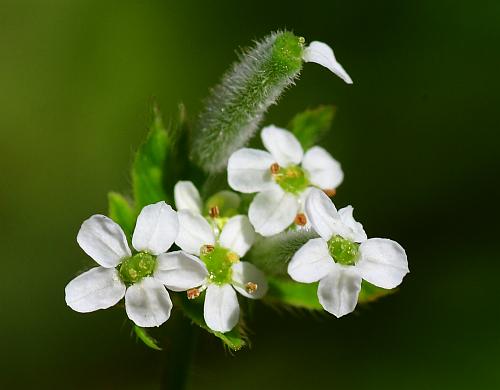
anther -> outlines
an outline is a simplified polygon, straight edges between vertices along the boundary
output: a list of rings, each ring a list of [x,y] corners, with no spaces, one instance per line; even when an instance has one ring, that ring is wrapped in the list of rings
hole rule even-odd
[[[232,263],[234,263],[238,262],[239,258],[239,257],[236,253],[232,252],[228,252],[226,256],[228,260]]]
[[[187,290],[187,298],[190,300],[194,299],[200,296],[200,290],[197,288],[194,288]]]
[[[272,174],[277,174],[279,172],[280,168],[279,164],[278,163],[274,163],[270,166],[270,170]]]
[[[215,218],[219,217],[220,213],[218,206],[213,206],[215,207],[210,208],[209,215],[211,218]]]
[[[255,283],[251,282],[247,282],[245,286],[245,289],[247,293],[252,294],[256,292],[258,288],[258,285]]]
[[[214,250],[214,246],[212,245],[206,244],[208,245],[203,245],[201,248],[201,254],[207,254],[213,251]]]
[[[323,189],[323,191],[328,197],[332,197],[336,195],[336,189],[332,188],[333,189]]]
[[[305,214],[303,213],[298,213],[295,218],[294,223],[297,225],[302,226],[306,225],[307,221],[307,218]]]

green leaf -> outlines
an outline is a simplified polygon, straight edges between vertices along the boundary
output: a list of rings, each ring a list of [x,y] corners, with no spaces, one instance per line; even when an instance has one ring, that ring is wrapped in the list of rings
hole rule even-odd
[[[244,52],[239,59],[224,76],[220,84],[213,89],[195,127],[191,153],[192,159],[206,172],[214,173],[223,171],[231,154],[244,145],[253,136],[270,105],[274,104],[287,87],[291,87],[298,76],[302,67],[303,39],[296,36],[290,32],[277,32],[269,35],[261,41],[257,42],[253,48]]]
[[[288,126],[288,129],[293,132],[305,150],[317,144],[320,139],[323,138],[330,129],[336,110],[334,106],[321,106],[314,109],[309,109],[296,115],[291,121]]]
[[[155,107],[154,114],[154,119],[146,140],[139,148],[135,157],[132,168],[132,186],[134,195],[136,211],[140,211],[144,206],[163,200],[167,200],[164,183],[164,175],[166,158],[167,154],[174,146],[177,136],[175,131],[167,131],[164,126],[159,112]]]
[[[194,300],[188,300],[185,294],[177,294],[175,297],[176,305],[181,307],[185,315],[195,324],[222,340],[225,345],[234,351],[238,351],[246,345],[246,342],[242,333],[241,327],[238,325],[231,331],[224,333],[213,331],[206,325],[203,313],[203,307],[204,299],[200,297]]]
[[[286,279],[269,277],[268,280],[269,288],[268,292],[264,298],[265,301],[274,304],[283,304],[298,308],[313,310],[324,310],[317,299],[317,283],[305,284],[296,282],[290,279]]]
[[[108,214],[110,218],[120,225],[128,238],[131,238],[135,224],[136,218],[136,213],[134,209],[130,204],[127,199],[120,194],[116,192],[108,192]]]
[[[134,331],[138,338],[147,346],[152,349],[156,350],[161,351],[162,349],[158,344],[156,340],[151,336],[148,333],[145,329],[140,327],[136,325],[134,325]]]
[[[317,237],[317,234],[312,231],[300,230],[291,230],[283,232],[271,237],[263,238],[255,242],[252,248],[246,256],[246,259],[251,262],[268,275],[274,275],[287,276],[287,264],[300,247],[301,247],[310,239]]]
[[[268,292],[264,298],[266,302],[277,305],[288,305],[297,308],[312,310],[324,310],[318,301],[317,293],[318,283],[312,283],[308,284],[296,282],[289,278],[268,277],[269,288]],[[363,280],[360,293],[358,299],[358,304],[363,304],[374,301],[382,297],[393,293],[396,290],[388,290],[377,287]]]

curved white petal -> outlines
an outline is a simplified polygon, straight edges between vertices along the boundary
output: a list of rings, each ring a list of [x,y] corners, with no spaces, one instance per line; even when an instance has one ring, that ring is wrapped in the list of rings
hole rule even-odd
[[[359,258],[356,265],[363,279],[379,287],[390,289],[396,287],[401,283],[404,276],[409,272],[407,258],[405,251],[400,244],[389,239],[373,238],[362,243],[359,248]]]
[[[347,83],[352,85],[352,80],[342,66],[336,59],[333,52],[332,48],[328,45],[322,42],[316,41],[312,41],[305,49],[303,55],[303,60],[306,62],[313,62],[321,65],[325,67],[331,71]]]
[[[231,250],[236,253],[241,257],[243,257],[253,244],[255,239],[255,232],[247,216],[242,215],[238,215],[229,219],[222,230],[219,238],[219,242],[221,246]]]
[[[251,222],[257,232],[264,236],[270,236],[278,233],[284,230],[293,223],[299,207],[298,199],[293,195],[285,192],[277,185],[271,189],[257,194],[250,205],[248,215]]]
[[[202,201],[198,190],[191,181],[178,181],[174,187],[174,195],[175,205],[177,210],[187,209],[193,212],[202,214]]]
[[[261,150],[246,148],[242,148],[233,153],[228,160],[227,175],[228,173],[228,183],[231,188],[242,193],[250,193],[262,191],[267,189],[273,185],[270,168],[272,164],[276,162],[270,153]]]
[[[147,277],[128,288],[125,295],[125,306],[128,317],[137,325],[141,327],[158,327],[169,319],[172,306],[171,300],[167,291],[161,282],[151,277]]]
[[[116,304],[125,294],[126,286],[121,280],[116,269],[112,268],[96,267],[78,276],[68,283],[65,289],[65,298],[67,305],[77,312],[85,313],[108,308]]]
[[[298,282],[309,283],[315,282],[326,276],[332,269],[335,264],[334,261],[330,255],[326,241],[322,238],[316,238],[310,240],[299,249],[294,255],[288,265],[288,272],[291,278]]]
[[[204,306],[204,318],[207,325],[211,330],[222,332],[229,332],[238,323],[239,317],[239,306],[235,290],[228,284],[220,286],[212,284],[207,287]]]
[[[331,156],[326,150],[318,146],[314,146],[305,153],[302,163],[302,167],[307,171],[310,182],[321,189],[335,189],[342,183],[344,176],[340,163]]]
[[[337,211],[343,224],[351,230],[349,237],[344,237],[351,239],[356,242],[360,243],[367,240],[367,236],[362,224],[356,221],[353,216],[353,206],[349,205]]]
[[[318,295],[319,301],[325,310],[338,318],[351,312],[355,309],[357,302],[359,293],[361,289],[361,277],[353,266],[343,266],[335,264],[335,269],[324,278],[320,280],[318,288]]]
[[[169,289],[175,291],[184,291],[202,285],[208,274],[205,264],[194,256],[188,254],[181,251],[172,252],[160,254],[157,258],[157,265],[153,277],[163,283]]]
[[[272,155],[278,164],[285,167],[292,164],[297,165],[302,161],[303,153],[302,147],[297,139],[290,131],[272,125],[264,128],[261,133],[261,138],[265,147]]]
[[[334,204],[323,191],[314,188],[310,190],[309,195],[306,200],[306,214],[314,230],[323,238],[328,241],[333,235],[344,233],[346,229],[342,222]]]
[[[178,212],[180,229],[175,242],[182,250],[191,254],[198,255],[200,254],[200,250],[203,245],[214,245],[215,241],[215,237],[212,229],[206,219],[199,214],[196,214],[188,210],[182,210]]]
[[[232,273],[233,287],[241,294],[246,297],[253,299],[260,299],[267,293],[268,287],[267,278],[266,280],[265,274],[252,264],[244,261],[240,261],[232,266]],[[258,288],[252,293],[247,292],[245,287],[249,283],[254,283]]]
[[[138,217],[132,240],[133,247],[138,251],[144,251],[156,255],[167,251],[172,245],[178,233],[179,225],[177,214],[171,206],[160,200],[160,202],[146,206],[142,209]]]
[[[77,236],[77,242],[84,251],[101,266],[108,268],[114,267],[120,263],[121,259],[131,256],[131,252],[128,246],[125,234],[119,225],[109,218],[103,215],[94,215],[83,222]]]

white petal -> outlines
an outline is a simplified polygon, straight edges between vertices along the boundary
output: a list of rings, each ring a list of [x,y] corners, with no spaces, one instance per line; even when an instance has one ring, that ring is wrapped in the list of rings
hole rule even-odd
[[[306,213],[314,230],[323,238],[327,241],[334,235],[342,233],[346,230],[335,207],[335,206],[328,196],[323,191],[314,188],[310,190],[310,193],[306,200]]]
[[[137,219],[136,226],[133,234],[132,243],[133,247],[138,251],[145,251],[155,255],[165,252],[171,247],[178,233],[179,225],[177,214],[171,206],[160,200],[160,202],[146,206],[142,209]]]
[[[229,219],[222,230],[219,238],[219,242],[221,246],[231,250],[236,253],[241,257],[245,255],[249,248],[253,245],[255,238],[255,232],[247,216],[238,215]]]
[[[302,147],[297,139],[290,131],[271,125],[263,129],[261,133],[261,138],[263,143],[266,148],[272,155],[277,163],[282,166],[297,165],[302,161],[303,153]]]
[[[167,291],[161,282],[151,277],[147,277],[128,288],[125,295],[125,306],[128,317],[137,325],[141,327],[152,327],[159,326],[168,320],[172,307],[172,303]]]
[[[96,267],[78,276],[68,283],[65,289],[65,298],[67,305],[77,312],[85,313],[108,308],[116,304],[125,295],[126,286],[121,280],[116,269],[112,268]]]
[[[94,215],[82,223],[77,236],[77,242],[84,251],[100,265],[107,268],[113,268],[120,263],[121,259],[132,255],[128,246],[125,234],[119,225],[109,218],[103,215]]]
[[[387,239],[377,238],[373,238],[361,243],[359,250],[359,259],[356,265],[363,279],[379,287],[390,289],[396,287],[401,283],[404,276],[409,272],[407,258],[405,251],[397,242]]]
[[[200,250],[203,245],[212,245],[215,243],[215,239],[213,231],[208,222],[200,214],[196,214],[188,210],[182,210],[178,212],[180,229],[175,242],[181,249],[191,254],[198,255],[200,254]]]
[[[271,189],[257,194],[250,205],[248,214],[250,221],[257,232],[264,236],[270,236],[278,233],[284,230],[293,223],[299,207],[298,199],[293,195],[285,192],[277,185]]]
[[[207,287],[204,306],[204,318],[207,325],[211,330],[222,332],[229,332],[238,323],[239,317],[239,306],[236,293],[230,284],[220,286],[212,284]]]
[[[266,293],[268,289],[268,284],[265,274],[252,264],[244,261],[240,261],[232,266],[232,273],[233,287],[241,294],[246,297],[253,299],[258,299],[263,297]],[[245,288],[245,287],[248,282],[257,284],[257,290],[252,293],[248,293]]]
[[[318,295],[319,301],[325,310],[334,315],[338,318],[351,312],[355,309],[361,287],[361,277],[353,266],[342,266],[336,264],[335,269],[324,278],[320,280],[318,288]]]
[[[270,153],[255,149],[243,148],[233,153],[228,160],[228,183],[230,187],[237,191],[244,193],[249,193],[258,192],[267,189],[273,185],[270,168],[272,164],[276,162]]]
[[[321,65],[325,67],[331,71],[347,83],[352,85],[352,80],[339,62],[338,63],[330,46],[322,42],[317,41],[313,41],[305,49],[303,55],[303,60],[306,62],[313,62]]]
[[[302,167],[307,171],[309,180],[313,184],[322,189],[335,189],[343,182],[344,175],[339,162],[334,159],[326,150],[318,146],[314,146],[305,153],[302,163]]]
[[[174,187],[174,193],[175,205],[177,210],[187,209],[193,212],[202,214],[202,203],[200,195],[197,189],[191,181],[178,181]]]
[[[337,211],[343,224],[351,230],[348,238],[354,241],[359,243],[363,242],[367,240],[367,236],[362,224],[356,221],[353,216],[353,207],[349,205]]]
[[[160,254],[157,258],[157,265],[153,277],[167,286],[168,289],[175,291],[184,291],[202,285],[208,273],[205,265],[196,257],[180,251],[171,252]]]
[[[310,240],[299,249],[294,255],[288,265],[288,272],[291,278],[298,282],[307,283],[315,282],[321,279],[327,275],[335,264],[334,261],[330,255],[326,241],[322,238],[316,238]]]

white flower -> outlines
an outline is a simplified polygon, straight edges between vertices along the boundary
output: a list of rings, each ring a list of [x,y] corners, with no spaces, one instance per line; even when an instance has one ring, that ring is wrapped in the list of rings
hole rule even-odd
[[[294,135],[289,131],[273,126],[268,126],[261,131],[261,139],[267,151],[245,148],[238,150],[231,155],[228,162],[228,183],[232,189],[245,193],[251,193],[258,192],[251,204],[249,210],[249,218],[256,231],[264,236],[271,236],[284,230],[296,220],[298,225],[306,223],[306,219],[303,213],[303,207],[310,187],[317,187],[326,190],[333,190],[343,181],[343,172],[339,163],[324,149],[318,146],[313,147],[304,154],[302,147]]]
[[[179,230],[179,222],[176,212],[165,201],[143,207],[138,217],[131,244],[138,253],[132,255],[125,234],[119,225],[105,215],[94,215],[83,222],[76,239],[82,249],[100,265],[76,277],[65,288],[66,302],[73,310],[84,313],[109,308],[125,297],[125,306],[128,317],[136,324],[143,327],[159,326],[169,319],[172,303],[160,276],[161,255],[168,250],[174,242]],[[196,280],[193,286],[187,284],[186,289],[198,285]]]
[[[255,237],[255,233],[246,216],[238,215],[228,219],[218,238],[206,219],[190,210],[185,209],[178,212],[180,227],[179,234],[175,242],[183,251],[168,253],[161,255],[158,270],[158,276],[171,290],[180,291],[190,288],[187,295],[191,299],[196,298],[205,290],[204,316],[206,324],[214,331],[225,332],[230,331],[237,323],[239,319],[239,305],[235,290],[246,297],[254,299],[261,298],[267,292],[267,282],[263,273],[251,264],[240,260],[246,253],[253,243]]]
[[[405,251],[397,242],[387,239],[375,238],[368,239],[362,225],[353,219],[353,208],[349,206],[337,211],[333,203],[322,191],[312,189],[306,203],[306,209],[314,229],[321,237],[309,240],[305,245],[298,250],[288,265],[288,273],[296,282],[311,283],[319,281],[318,292],[318,298],[324,309],[337,317],[350,313],[355,308],[363,279],[381,288],[390,289],[399,285],[405,275],[409,272],[407,258]]]
[[[338,76],[348,84],[352,84],[353,82],[349,75],[347,73],[342,66],[336,59],[332,48],[328,45],[322,42],[316,41],[312,41],[309,45],[305,47],[303,54],[303,60],[306,62],[313,62],[321,65],[325,67],[331,71]]]

